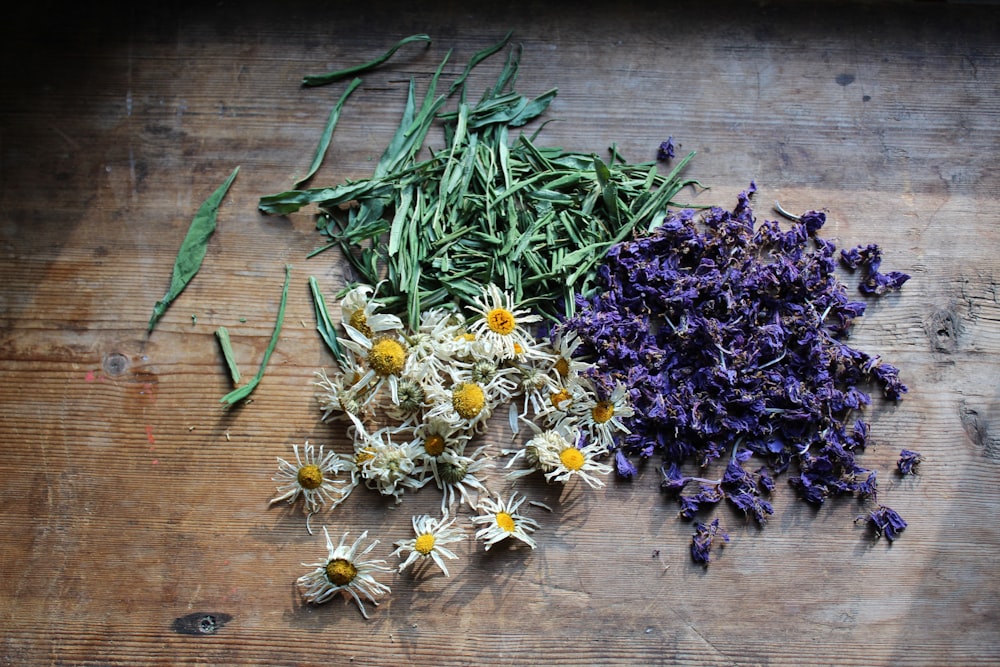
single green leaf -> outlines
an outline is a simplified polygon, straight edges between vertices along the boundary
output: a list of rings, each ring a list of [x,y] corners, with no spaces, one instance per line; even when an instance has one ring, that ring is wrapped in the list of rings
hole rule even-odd
[[[308,172],[294,183],[294,188],[299,189],[315,175],[321,165],[329,146],[342,109],[347,99],[362,82],[361,78],[354,78],[330,113],[319,143]]]
[[[432,39],[426,34],[415,34],[401,40],[381,56],[371,61],[344,69],[318,75],[306,75],[303,79],[303,85],[310,87],[325,85],[350,76],[374,69],[389,60],[398,49],[409,43],[420,41],[426,42],[429,48]]]
[[[148,325],[147,334],[152,332],[154,327],[170,305],[184,289],[198,271],[206,253],[208,240],[216,229],[218,208],[239,171],[237,166],[224,183],[217,188],[203,203],[192,220],[185,238],[182,243],[175,261],[170,286],[164,297],[155,304]]]
[[[230,392],[221,398],[221,402],[225,403],[230,406],[244,399],[253,392],[263,377],[265,370],[279,338],[283,322],[291,273],[291,266],[285,265],[285,279],[273,332],[270,342],[265,350],[263,358],[257,373],[248,383]]]
[[[509,41],[514,31],[509,31],[499,42],[476,53],[472,56],[467,64],[465,69],[456,81],[451,85],[448,95],[451,96],[461,87],[463,87],[466,80],[474,67],[487,58],[502,49]]]
[[[235,386],[239,384],[241,376],[232,347],[228,330],[225,326],[220,326],[215,333],[218,340],[228,367],[233,385]]]
[[[339,363],[344,361],[343,350],[339,343],[335,326],[331,321],[326,303],[316,279],[310,275],[309,283],[315,310],[318,332]]]

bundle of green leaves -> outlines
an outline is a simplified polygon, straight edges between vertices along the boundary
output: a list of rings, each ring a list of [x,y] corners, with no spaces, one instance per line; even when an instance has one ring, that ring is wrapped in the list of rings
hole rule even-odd
[[[318,208],[317,229],[330,240],[320,250],[339,246],[357,272],[357,283],[375,284],[385,280],[382,296],[388,310],[406,315],[409,326],[418,325],[420,312],[432,307],[469,305],[489,283],[511,292],[515,300],[554,321],[574,313],[576,296],[592,293],[597,265],[608,249],[634,232],[657,226],[680,189],[698,182],[678,177],[694,153],[681,158],[666,176],[655,161],[631,165],[612,146],[607,163],[595,154],[536,145],[537,132],[531,137],[514,131],[541,116],[557,93],[555,89],[531,99],[514,91],[520,60],[520,49],[511,49],[496,82],[474,103],[467,102],[467,76],[474,66],[509,43],[510,33],[502,41],[474,55],[459,78],[444,92],[437,91],[448,56],[440,63],[419,104],[412,79],[399,126],[369,178],[332,186],[292,190],[262,197],[258,206],[264,213],[286,215],[314,204]],[[332,114],[310,173],[314,174],[344,101],[343,96]],[[365,69],[358,66],[319,77],[306,77],[309,85],[332,82]],[[445,145],[421,158],[431,128],[442,129]],[[450,99],[456,98],[455,109],[443,110]],[[358,87],[354,79],[344,95]]]

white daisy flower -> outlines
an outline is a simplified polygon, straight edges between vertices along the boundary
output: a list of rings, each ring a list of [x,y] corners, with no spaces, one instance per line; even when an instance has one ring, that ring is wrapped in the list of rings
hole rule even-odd
[[[550,387],[547,391],[546,401],[538,403],[538,409],[535,416],[540,423],[550,426],[564,423],[575,424],[579,421],[579,411],[575,410],[575,406],[588,400],[588,390],[580,381],[568,384]]]
[[[393,427],[386,427],[370,434],[362,433],[355,443],[355,462],[360,476],[368,488],[376,490],[383,495],[394,497],[396,503],[401,502],[401,497],[406,489],[419,489],[425,482],[416,477],[418,470],[414,457],[415,451],[413,443],[397,444],[393,443],[391,437],[392,433],[399,433],[400,429]]]
[[[317,380],[313,383],[318,388],[316,399],[322,413],[321,420],[327,422],[339,416],[346,416],[355,420],[362,420],[370,411],[366,410],[370,397],[363,387],[356,387],[365,373],[357,364],[353,355],[349,350],[345,350],[345,360],[341,365],[340,373],[331,378],[323,368],[315,373]]]
[[[478,432],[484,429],[492,413],[495,401],[484,386],[471,380],[454,383],[448,391],[442,388],[435,389],[432,394],[432,406],[427,413],[428,418],[443,418],[458,427]]]
[[[538,314],[530,314],[530,310],[517,308],[510,293],[503,293],[496,285],[490,284],[484,288],[483,297],[474,299],[476,305],[473,310],[483,316],[473,323],[471,329],[491,356],[501,360],[515,358],[519,344],[522,352],[533,346],[533,340],[524,325],[541,320]]]
[[[423,413],[429,406],[428,389],[420,378],[420,374],[416,372],[407,372],[398,379],[395,401],[388,402],[383,408],[388,416],[401,424],[411,424],[419,421]]]
[[[592,368],[593,364],[581,360],[576,356],[576,352],[582,342],[576,331],[564,332],[560,330],[551,341],[554,353],[552,368],[558,377],[560,384],[564,386],[575,382]]]
[[[317,449],[307,441],[300,452],[298,445],[293,445],[295,460],[291,462],[278,457],[279,470],[272,480],[280,483],[277,489],[279,495],[271,499],[270,504],[282,501],[292,504],[301,496],[303,500],[303,510],[309,516],[321,510],[328,501],[333,508],[341,503],[349,496],[355,485],[354,476],[354,464],[352,459],[332,451],[325,451],[322,445]],[[348,479],[338,479],[338,473],[348,473]]]
[[[435,417],[426,419],[414,428],[416,454],[414,456],[418,464],[422,466],[422,473],[437,476],[437,462],[440,457],[447,452],[458,455],[463,453],[466,445],[471,438],[469,432],[440,417]]]
[[[427,375],[441,375],[453,363],[456,350],[455,340],[464,332],[464,318],[456,312],[438,307],[422,312],[418,331],[407,337],[417,369]]]
[[[566,425],[561,424],[552,429],[542,430],[529,421],[535,431],[535,435],[521,448],[517,450],[504,450],[504,453],[510,453],[514,454],[505,467],[509,468],[516,462],[521,460],[528,465],[521,469],[508,474],[508,479],[517,479],[537,472],[548,473],[556,470],[560,462],[560,454],[564,449],[571,448],[573,440],[576,436],[570,433]]]
[[[499,363],[491,358],[484,356],[473,356],[470,360],[463,362],[456,362],[454,369],[455,376],[461,379],[466,379],[483,387],[494,403],[504,403],[512,400],[519,392],[519,372],[516,366]]]
[[[594,476],[595,474],[606,475],[610,473],[612,469],[609,465],[597,461],[596,457],[606,454],[608,450],[604,445],[598,442],[591,442],[583,447],[578,447],[569,441],[565,441],[565,445],[560,448],[557,454],[555,465],[545,472],[546,481],[564,483],[574,478],[580,478],[592,488],[599,488],[605,485],[604,481]]]
[[[489,497],[481,499],[478,506],[480,514],[472,518],[473,524],[485,526],[476,532],[476,539],[481,540],[485,543],[485,550],[488,551],[493,545],[510,537],[520,540],[534,549],[537,545],[533,538],[528,535],[540,527],[537,521],[519,514],[517,510],[527,498],[514,492],[506,502],[499,495],[495,500]]]
[[[391,334],[376,333],[372,339],[357,333],[352,335],[352,339],[346,339],[342,341],[343,346],[355,353],[363,362],[366,372],[350,390],[369,397],[375,396],[381,387],[388,383],[392,402],[398,403],[398,389],[400,377],[408,370],[408,347],[404,341]]]
[[[373,297],[377,292],[377,287],[363,284],[350,289],[341,300],[341,318],[343,326],[348,333],[353,338],[352,331],[360,334],[369,339],[373,338],[378,333],[402,331],[403,325],[399,317],[388,313],[376,313],[383,305]]]
[[[560,386],[542,369],[532,364],[519,365],[517,367],[518,392],[523,398],[523,406],[518,414],[515,410],[515,403],[511,402],[511,428],[514,434],[518,433],[517,417],[527,418],[530,413],[539,416],[550,411],[551,407],[551,396]]]
[[[346,599],[353,598],[365,619],[369,618],[362,600],[362,596],[378,607],[378,598],[390,592],[389,587],[377,581],[374,577],[377,572],[391,572],[392,569],[384,565],[384,560],[366,560],[365,556],[380,542],[376,540],[359,552],[360,543],[367,538],[368,531],[363,532],[352,545],[346,546],[347,532],[341,537],[338,545],[334,547],[326,527],[323,527],[328,553],[326,560],[316,563],[302,565],[316,569],[296,579],[303,597],[309,603],[322,604],[338,593]]]
[[[574,401],[570,408],[575,416],[579,418],[581,427],[589,435],[591,442],[598,443],[608,451],[614,448],[617,435],[631,433],[621,420],[624,417],[629,417],[634,415],[624,383],[618,382],[608,397],[603,399],[591,388],[582,400]]]
[[[456,518],[450,518],[446,512],[441,519],[434,519],[428,515],[414,516],[412,522],[415,538],[394,543],[397,548],[391,555],[400,557],[404,552],[408,552],[405,558],[398,568],[398,572],[402,572],[409,566],[419,561],[432,560],[446,576],[451,576],[442,558],[457,559],[457,555],[444,545],[464,541],[467,537],[461,529],[454,527]]]
[[[438,487],[442,492],[441,513],[446,513],[454,504],[463,502],[472,507],[477,503],[472,494],[480,495],[489,493],[483,482],[477,475],[493,465],[491,458],[481,456],[486,446],[478,448],[470,457],[446,451],[433,462],[433,477]]]

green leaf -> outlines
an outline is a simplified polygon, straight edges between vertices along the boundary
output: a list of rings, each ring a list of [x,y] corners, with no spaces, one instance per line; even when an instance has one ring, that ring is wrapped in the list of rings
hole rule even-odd
[[[326,206],[333,206],[369,195],[380,186],[381,182],[374,180],[348,182],[332,188],[319,188],[303,190],[293,190],[260,197],[258,205],[259,210],[267,214],[286,215],[297,211],[310,204],[320,204]]]
[[[241,379],[241,375],[234,355],[228,330],[225,326],[220,326],[215,333],[218,340],[230,373],[231,379],[234,386],[238,385]]]
[[[467,64],[465,69],[458,79],[451,85],[448,95],[453,95],[459,88],[464,86],[466,80],[474,67],[487,58],[502,49],[509,41],[514,31],[509,31],[501,41],[476,53],[472,56]]]
[[[232,391],[222,397],[221,402],[225,403],[230,406],[244,399],[253,392],[263,377],[265,370],[279,338],[283,322],[291,273],[291,266],[285,265],[285,279],[275,324],[271,339],[266,349],[260,366],[257,373],[247,384]]]
[[[207,244],[216,227],[218,209],[240,168],[236,167],[224,183],[217,188],[203,203],[190,223],[188,231],[176,258],[170,285],[164,297],[155,304],[148,325],[147,334],[151,333],[154,327],[170,305],[184,289],[200,268],[207,250]]]
[[[401,40],[381,56],[371,61],[344,69],[318,75],[306,75],[303,79],[303,85],[309,87],[325,85],[350,76],[374,69],[389,60],[398,49],[409,43],[420,41],[426,42],[429,48],[432,39],[426,34],[415,34]]]
[[[321,165],[329,146],[342,109],[347,99],[362,82],[361,78],[354,78],[331,111],[308,172],[294,183],[294,188],[299,189],[309,180],[313,177]]]
[[[308,280],[314,305],[317,323],[317,331],[339,363],[344,362],[343,350],[339,343],[335,327],[330,318],[326,303],[315,277],[310,276]]]

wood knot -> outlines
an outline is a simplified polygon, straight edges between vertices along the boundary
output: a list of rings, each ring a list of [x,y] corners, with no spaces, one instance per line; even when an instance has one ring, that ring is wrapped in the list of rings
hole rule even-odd
[[[106,374],[113,377],[122,375],[127,369],[129,365],[129,360],[127,356],[121,353],[114,352],[107,355],[103,361],[103,368]]]

